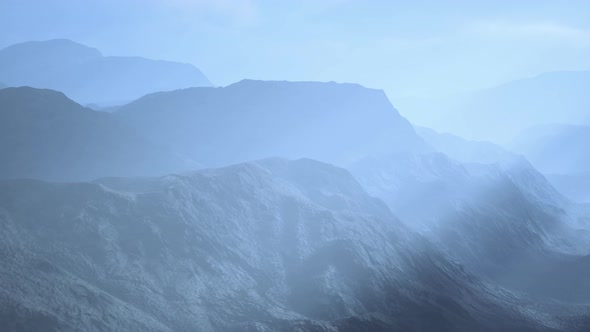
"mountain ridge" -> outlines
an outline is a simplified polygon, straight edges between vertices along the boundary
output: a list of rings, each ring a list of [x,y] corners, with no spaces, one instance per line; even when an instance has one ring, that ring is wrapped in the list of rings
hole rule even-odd
[[[12,86],[31,86],[62,91],[78,102],[85,104],[92,103],[106,104],[121,103],[132,100],[151,92],[165,90],[173,90],[181,87],[196,86],[210,86],[211,84],[199,69],[189,64],[160,60],[152,60],[141,57],[105,56],[96,49],[65,39],[28,42],[12,45],[0,50],[0,81]]]
[[[525,130],[515,137],[508,147],[516,152],[521,153],[529,159],[533,165],[549,178],[557,188],[573,200],[587,203],[590,199],[590,192],[588,185],[590,178],[590,154],[585,143],[590,141],[590,125],[558,124],[547,124],[532,127]]]
[[[5,160],[0,167],[0,178],[27,177],[62,181],[85,180],[108,175],[152,175],[189,166],[191,162],[187,161],[158,145],[146,140],[115,120],[111,114],[96,111],[82,106],[66,97],[63,93],[51,90],[22,87],[0,89],[0,150]]]
[[[418,124],[446,132],[450,132],[469,139],[486,140],[499,144],[505,144],[523,130],[535,125],[555,123],[589,124],[590,118],[587,114],[590,107],[590,98],[583,88],[590,84],[590,70],[580,70],[578,71],[558,71],[545,73],[535,76],[512,81],[493,87],[436,99],[401,99],[396,101],[404,114]]]
[[[130,184],[124,179],[112,179],[106,182],[58,184],[27,180],[0,180],[0,211],[2,246],[10,248],[27,247],[36,259],[9,261],[1,256],[0,276],[15,277],[18,271],[30,271],[39,260],[45,260],[43,271],[65,270],[91,286],[87,291],[66,278],[59,282],[42,283],[46,292],[56,294],[51,302],[35,302],[28,315],[7,317],[32,326],[51,320],[56,328],[66,330],[89,326],[87,298],[93,299],[94,309],[100,316],[142,311],[150,320],[103,320],[100,325],[89,325],[94,329],[142,330],[145,323],[153,322],[152,330],[200,331],[219,330],[237,331],[252,330],[353,331],[364,328],[375,330],[442,331],[498,330],[547,331],[563,328],[579,331],[588,317],[578,313],[584,306],[561,306],[546,314],[552,304],[535,304],[516,298],[509,292],[486,285],[437,253],[436,249],[406,230],[383,204],[373,205],[375,201],[369,197],[347,171],[315,161],[272,159],[220,168],[148,179],[130,179],[151,182],[152,190],[139,192],[123,189]],[[65,301],[72,301],[84,314],[67,316],[56,310]],[[116,301],[105,305],[95,289],[107,291],[131,307]],[[36,291],[37,284],[24,279],[21,284],[24,293]],[[23,299],[7,303],[0,295],[0,305],[6,313]],[[58,294],[64,284],[75,290],[74,296]],[[318,184],[314,179],[323,179],[326,172],[334,175],[330,181]],[[333,209],[334,197],[341,200],[340,210]],[[35,316],[42,311],[48,316]],[[37,209],[27,209],[33,203]]]
[[[272,156],[295,158],[307,157],[341,165],[361,157],[366,153],[370,154],[388,152],[395,150],[430,149],[415,133],[409,122],[398,113],[382,90],[368,89],[356,84],[333,83],[244,80],[222,88],[193,88],[147,95],[118,109],[115,114],[121,121],[154,140],[167,142],[172,146],[181,147],[182,152],[208,166],[217,166]],[[200,147],[186,142],[202,142]]]

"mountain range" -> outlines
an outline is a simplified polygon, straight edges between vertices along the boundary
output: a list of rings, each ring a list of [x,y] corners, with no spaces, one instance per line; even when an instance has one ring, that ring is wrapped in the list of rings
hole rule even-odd
[[[358,85],[329,83],[244,81],[224,88],[195,88],[147,95],[110,113],[85,108],[56,91],[23,87],[0,90],[0,115],[3,128],[1,150],[7,161],[0,168],[0,178],[16,178],[23,177],[62,181],[85,180],[106,176],[161,175],[174,171],[225,165],[272,156],[291,158],[310,157],[342,165],[353,162],[365,156],[386,153],[430,150],[428,146],[415,132],[410,123],[398,114],[382,91],[367,89]]]
[[[394,99],[401,112],[416,124],[455,134],[470,139],[490,141],[505,144],[523,131],[533,126],[557,123],[580,124],[589,124],[590,95],[586,91],[586,87],[590,85],[590,71],[562,71],[546,73],[533,77],[509,82],[496,87],[459,94],[442,98],[434,98]]]
[[[106,105],[126,103],[151,92],[177,89],[196,86],[211,86],[211,84],[201,71],[192,65],[167,61],[158,61],[138,57],[104,56],[96,49],[65,39],[55,39],[55,40],[27,42],[13,45],[0,50],[0,81],[10,86],[29,86],[37,88],[58,90],[80,103],[84,104],[93,103]]]
[[[114,114],[122,122],[149,139],[174,147],[179,152],[205,165],[217,166],[274,156],[290,158],[308,157],[344,166],[368,155],[398,152],[419,151],[429,149],[407,120],[399,115],[382,90],[368,89],[356,84],[267,81],[245,80],[222,88],[194,88],[151,94],[119,108]]]
[[[529,159],[534,166],[541,171],[548,174],[573,174],[586,173],[590,172],[590,151],[586,145],[590,140],[590,126],[557,124],[551,124],[549,125],[537,126],[529,128],[516,137],[510,145],[511,150],[521,153]]]
[[[80,105],[74,94],[30,87],[0,89],[0,273],[0,324],[9,330],[248,331],[586,331],[590,323],[590,288],[586,277],[590,272],[590,207],[563,196],[543,174],[556,165],[566,174],[578,174],[584,163],[565,163],[583,155],[584,131],[573,128],[519,141],[510,149],[531,158],[531,162],[500,146],[415,126],[398,113],[383,92],[355,84],[246,80],[224,87],[196,87],[151,93],[103,113]],[[85,66],[103,57],[94,50],[66,41],[52,41],[61,46],[43,56],[51,63],[67,63],[48,76],[54,78],[75,63]],[[3,56],[22,50],[38,50],[39,42],[11,47]],[[30,56],[34,65],[48,69],[38,57]],[[569,144],[571,150],[559,149],[560,144]],[[94,77],[92,85],[104,82]],[[534,143],[550,150],[536,149]]]
[[[532,127],[524,131],[511,142],[510,149],[526,156],[536,168],[543,172],[560,191],[575,200],[586,202],[590,202],[590,152],[586,145],[590,140],[590,126],[557,124]]]
[[[196,168],[197,165],[156,144],[151,143],[120,123],[110,114],[85,108],[69,99],[62,93],[56,91],[22,87],[0,89],[0,150],[3,161],[0,165],[0,178],[34,178],[58,181],[87,180],[108,175],[114,176],[147,175],[170,172],[175,170]]]
[[[587,208],[571,202],[554,189],[549,182],[524,159],[518,158],[494,164],[461,164],[439,153],[433,153],[402,159],[398,157],[364,161],[352,168],[353,173],[370,194],[384,200],[406,225],[435,242],[449,255],[474,271],[510,289],[523,291],[539,296],[577,302],[590,302],[590,289],[581,278],[590,270],[587,254],[590,249],[590,227]]]
[[[437,151],[443,153],[451,158],[464,163],[479,163],[488,164],[507,160],[516,157],[514,153],[498,145],[485,141],[468,140],[452,134],[446,133],[441,133],[429,128],[418,126],[414,126],[417,133],[425,142]]]
[[[30,180],[12,180],[0,182],[1,258],[0,277],[4,286],[0,292],[1,324],[20,330],[50,329],[55,330],[200,331],[220,330],[235,331],[359,331],[433,331],[583,331],[590,322],[586,306],[541,303],[516,297],[509,292],[480,280],[446,258],[425,239],[406,228],[381,201],[368,195],[347,171],[311,160],[268,159],[229,167],[155,178],[139,179],[108,178],[89,183],[55,184]]]

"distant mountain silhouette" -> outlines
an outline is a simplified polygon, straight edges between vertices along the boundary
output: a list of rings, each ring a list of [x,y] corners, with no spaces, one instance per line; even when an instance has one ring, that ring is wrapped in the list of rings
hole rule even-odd
[[[103,56],[98,50],[64,39],[45,41],[35,41],[16,44],[0,50],[0,81],[11,86],[28,86],[58,90],[80,103],[122,103],[130,101],[152,92],[198,86],[211,86],[210,82],[198,69],[191,65],[166,61],[158,61],[137,57]]]
[[[527,157],[535,167],[545,174],[559,190],[576,200],[583,201],[590,201],[590,150],[588,146],[590,139],[590,126],[554,124],[552,125],[534,126],[524,131],[514,139],[510,146],[515,151],[521,153]]]
[[[82,107],[59,92],[51,90],[44,90],[27,87],[9,88],[0,90],[0,152],[2,159],[0,166],[0,178],[30,177],[54,180],[69,180],[90,179],[110,175],[144,175],[177,170],[183,165],[190,167],[183,160],[169,152],[150,143],[119,123],[109,114]]]
[[[181,152],[206,165],[216,166],[274,156],[293,158],[307,157],[341,165],[369,155],[388,153],[395,151],[413,151],[427,148],[426,144],[416,135],[413,128],[407,120],[400,116],[381,90],[368,89],[355,84],[245,80],[223,88],[195,88],[151,94],[120,108],[115,115],[138,132],[153,140],[178,148]]]
[[[0,83],[0,89],[3,89],[9,87],[7,85],[1,82]]]
[[[590,151],[588,144],[590,141],[590,126],[555,124],[532,127],[524,131],[514,139],[510,146],[515,151],[524,154],[536,168],[545,173],[570,174],[590,172]]]
[[[396,104],[405,115],[418,124],[459,135],[470,139],[489,140],[495,142],[506,143],[523,130],[535,125],[555,123],[590,124],[590,94],[586,91],[590,83],[590,71],[563,71],[546,73],[535,77],[514,81],[496,87],[448,97],[428,100],[424,99],[402,100],[396,101]]]
[[[508,159],[513,158],[513,154],[500,146],[486,141],[476,141],[468,140],[452,134],[446,133],[440,133],[427,127],[414,126],[418,134],[430,145],[438,151],[458,161],[468,163],[493,163]]]

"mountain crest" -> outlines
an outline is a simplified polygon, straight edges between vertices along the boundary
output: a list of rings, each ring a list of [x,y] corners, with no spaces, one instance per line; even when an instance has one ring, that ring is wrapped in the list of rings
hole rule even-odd
[[[104,56],[96,49],[65,39],[27,42],[10,46],[0,51],[0,81],[10,86],[30,86],[62,91],[75,100],[83,104],[92,103],[105,105],[121,104],[156,91],[164,91],[196,86],[211,86],[210,82],[198,68],[188,64],[166,61],[159,61],[138,57]]]

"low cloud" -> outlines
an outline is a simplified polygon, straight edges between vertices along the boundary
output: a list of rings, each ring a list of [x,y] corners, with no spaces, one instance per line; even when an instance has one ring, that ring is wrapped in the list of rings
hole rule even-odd
[[[163,5],[193,12],[208,13],[224,16],[239,23],[251,23],[257,20],[259,15],[258,7],[255,0],[151,0],[154,2]]]
[[[478,22],[471,25],[469,29],[479,35],[483,35],[489,37],[493,37],[519,39],[537,39],[557,41],[571,43],[583,46],[590,46],[590,31],[566,25],[550,22],[535,22],[525,23],[503,22],[488,21],[486,22]]]

